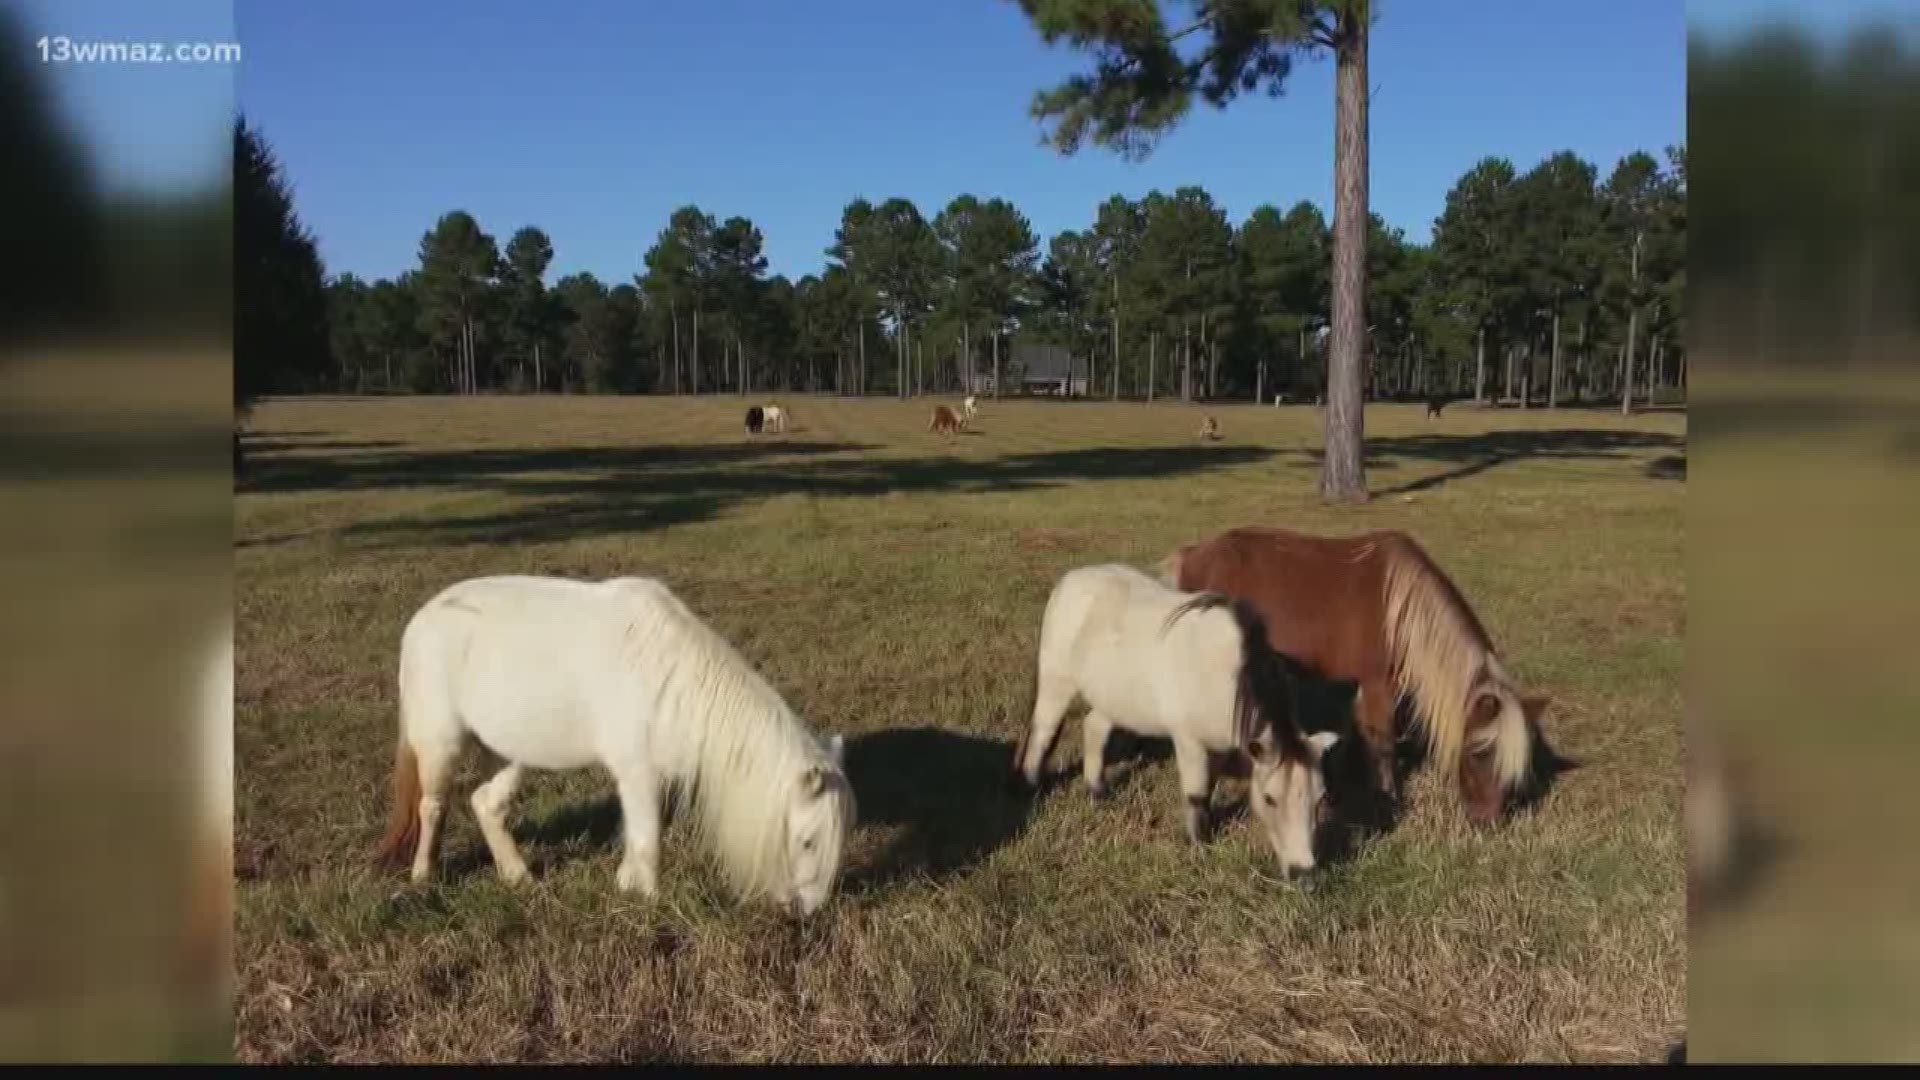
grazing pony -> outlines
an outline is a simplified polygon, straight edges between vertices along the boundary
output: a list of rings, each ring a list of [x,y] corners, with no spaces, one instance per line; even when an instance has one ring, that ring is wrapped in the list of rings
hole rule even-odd
[[[966,424],[970,424],[977,418],[977,397],[970,393],[963,401],[963,420]]]
[[[1213,415],[1209,414],[1203,420],[1199,430],[1199,438],[1207,440],[1219,440],[1221,436],[1218,421]]]
[[[765,431],[785,434],[787,430],[788,412],[778,405],[767,405],[764,410],[763,416]]]
[[[950,435],[958,434],[963,426],[960,416],[952,409],[945,405],[936,405],[933,410],[929,431]]]
[[[1534,790],[1529,782],[1542,763],[1568,764],[1547,749],[1538,721],[1549,700],[1520,694],[1479,619],[1447,575],[1404,532],[1384,531],[1343,538],[1317,537],[1275,528],[1243,527],[1179,548],[1161,564],[1161,582],[1185,590],[1212,590],[1249,601],[1263,617],[1271,646],[1325,678],[1359,682],[1358,729],[1372,759],[1378,791],[1391,800],[1399,797],[1394,761],[1396,707],[1403,696],[1410,699],[1414,720],[1424,734],[1429,760],[1445,774],[1454,773],[1470,820],[1486,825]]]
[[[1426,400],[1425,417],[1429,419],[1440,417],[1442,410],[1449,401],[1445,395],[1431,395]]]
[[[470,735],[507,764],[474,792],[470,801],[499,873],[510,884],[527,878],[528,870],[506,827],[507,807],[526,767],[558,771],[602,764],[616,779],[625,827],[624,858],[615,877],[619,888],[653,896],[657,889],[663,787],[696,815],[699,833],[741,898],[769,897],[809,914],[830,897],[856,805],[843,769],[842,739],[820,740],[735,650],[703,623],[659,581],[631,577],[591,582],[546,577],[501,576],[472,579],[450,586],[419,609],[403,632],[399,667],[400,711],[392,822],[380,853],[391,864],[411,858],[415,882],[429,875],[445,790],[457,755]]]
[[[1104,796],[1104,745],[1113,728],[1171,739],[1186,800],[1186,828],[1191,841],[1202,842],[1208,821],[1217,757],[1250,768],[1249,805],[1286,875],[1309,871],[1315,864],[1313,837],[1325,794],[1321,756],[1339,737],[1339,718],[1328,729],[1304,736],[1295,710],[1296,690],[1284,659],[1268,649],[1259,616],[1248,606],[1216,594],[1192,594],[1169,589],[1133,567],[1111,564],[1072,569],[1058,581],[1047,604],[1040,637],[1035,698],[1030,723],[1015,749],[1013,781],[1034,788],[1074,697],[1085,698],[1083,774],[1090,795]]]
[[[762,431],[765,420],[764,410],[757,405],[747,410],[745,416],[745,426],[748,434],[757,434]]]

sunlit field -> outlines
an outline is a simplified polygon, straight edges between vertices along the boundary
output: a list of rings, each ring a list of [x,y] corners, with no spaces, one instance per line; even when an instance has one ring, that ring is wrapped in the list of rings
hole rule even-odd
[[[487,398],[273,400],[255,412],[236,506],[238,1050],[244,1060],[1150,1061],[1659,1060],[1685,1026],[1684,861],[1680,833],[1685,415],[1450,407],[1434,421],[1416,404],[1367,408],[1369,505],[1323,508],[1315,494],[1321,421],[1316,408],[985,401],[975,429],[951,439],[927,432],[931,403],[793,397],[790,434],[746,436],[743,398]],[[1204,848],[1185,841],[1174,764],[1161,746],[1115,738],[1111,800],[1095,804],[1070,780],[1028,803],[1001,791],[1013,743],[1026,724],[1034,651],[1047,591],[1067,568],[1112,560],[1149,567],[1176,544],[1247,522],[1333,533],[1402,528],[1426,545],[1476,606],[1520,682],[1555,699],[1544,721],[1554,748],[1580,761],[1536,810],[1484,834],[1466,827],[1450,786],[1422,774],[1406,818],[1303,886],[1280,883],[1225,786],[1215,799],[1228,822]],[[465,798],[483,774],[476,754],[455,783],[436,879],[419,888],[369,862],[388,810],[399,633],[416,607],[456,579],[496,573],[658,576],[744,653],[819,731],[844,733],[861,817],[841,893],[805,923],[733,902],[678,823],[667,828],[657,901],[617,893],[619,814],[610,779],[598,772],[530,775],[512,819],[535,880],[516,890],[498,881]],[[1068,723],[1049,769],[1077,775],[1078,724]],[[1220,417],[1222,441],[1195,437],[1206,411]]]

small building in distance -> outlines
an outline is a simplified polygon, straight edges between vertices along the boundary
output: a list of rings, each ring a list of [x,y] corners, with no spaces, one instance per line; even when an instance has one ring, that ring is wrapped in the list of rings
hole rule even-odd
[[[1068,349],[1057,345],[1016,341],[1002,358],[1002,371],[1007,381],[1006,394],[1083,397],[1088,393],[1088,380],[1084,365],[1076,363]],[[989,362],[976,376],[975,383],[978,393],[989,395],[994,393],[994,373]]]

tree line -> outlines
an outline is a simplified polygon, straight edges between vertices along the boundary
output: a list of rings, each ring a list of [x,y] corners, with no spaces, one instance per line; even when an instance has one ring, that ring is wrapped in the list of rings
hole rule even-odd
[[[610,284],[583,272],[548,281],[555,249],[536,225],[516,228],[503,247],[466,211],[449,211],[420,238],[417,268],[377,282],[342,273],[323,287],[329,365],[308,370],[305,388],[363,392],[743,393],[776,390],[910,395],[1003,385],[1011,340],[1040,341],[1068,348],[1092,395],[1115,398],[1305,397],[1324,387],[1330,302],[1328,221],[1311,202],[1259,207],[1237,225],[1201,186],[1103,201],[1087,229],[1063,231],[1042,245],[1025,216],[1007,199],[960,195],[930,218],[906,198],[848,203],[821,271],[793,281],[767,272],[762,231],[750,220],[683,206],[670,216],[630,281]],[[1440,393],[1541,404],[1639,397],[1684,381],[1685,150],[1671,147],[1662,161],[1641,151],[1620,160],[1603,183],[1592,164],[1564,151],[1521,173],[1505,158],[1483,159],[1454,184],[1429,244],[1414,244],[1373,214],[1369,227],[1367,384],[1372,398]]]

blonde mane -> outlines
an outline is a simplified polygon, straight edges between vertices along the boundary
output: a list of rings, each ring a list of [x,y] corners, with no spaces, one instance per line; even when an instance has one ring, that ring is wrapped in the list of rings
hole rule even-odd
[[[1416,719],[1424,733],[1431,762],[1446,775],[1456,771],[1464,746],[1471,705],[1470,696],[1483,677],[1512,694],[1511,683],[1486,631],[1452,582],[1415,543],[1401,536],[1367,545],[1360,554],[1376,555],[1384,561],[1385,630],[1395,682],[1413,701]],[[1476,738],[1476,751],[1491,741],[1495,750],[1494,770],[1503,787],[1511,789],[1525,779],[1530,767],[1530,735],[1517,701],[1503,710],[1490,734]]]
[[[663,764],[671,770],[676,808],[694,812],[696,828],[724,875],[743,897],[761,896],[783,885],[787,868],[786,819],[792,786],[807,769],[818,768],[828,779],[823,797],[836,799],[835,811],[844,833],[855,813],[851,788],[817,737],[739,653],[662,586],[633,579],[627,587],[643,600],[626,636],[628,662],[648,673],[647,683],[656,700]]]

